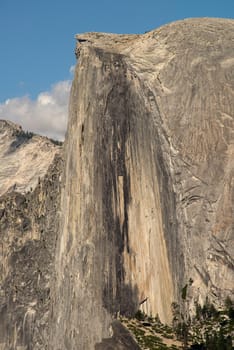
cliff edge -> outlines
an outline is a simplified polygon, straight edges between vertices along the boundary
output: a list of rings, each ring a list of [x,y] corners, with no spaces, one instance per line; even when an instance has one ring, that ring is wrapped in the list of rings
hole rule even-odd
[[[52,299],[53,303],[50,348],[58,350],[69,349],[101,349],[104,344],[103,339],[113,336],[112,318],[119,314],[130,316],[139,308],[148,314],[158,315],[163,322],[171,322],[171,305],[172,301],[181,302],[181,289],[186,290],[186,307],[191,313],[195,302],[203,303],[207,297],[217,305],[233,293],[233,161],[233,78],[234,20],[204,18],[179,21],[141,35],[119,35],[99,33],[88,33],[77,36],[77,53],[78,61],[71,93],[68,129],[65,145],[65,163],[64,186],[62,190],[62,213],[55,262],[55,282]]]
[[[89,33],[77,35],[77,64],[70,99],[68,127],[64,150],[49,139],[23,131],[20,126],[0,120],[0,350],[98,350],[113,349],[117,350],[140,349],[134,339],[119,320],[121,315],[131,317],[139,309],[152,316],[158,315],[162,322],[170,323],[172,318],[171,303],[176,302],[187,316],[193,314],[195,304],[204,304],[207,298],[217,307],[222,305],[226,297],[233,298],[234,273],[233,192],[234,159],[233,155],[234,79],[234,20],[201,18],[178,21],[141,35],[120,35],[101,33]]]

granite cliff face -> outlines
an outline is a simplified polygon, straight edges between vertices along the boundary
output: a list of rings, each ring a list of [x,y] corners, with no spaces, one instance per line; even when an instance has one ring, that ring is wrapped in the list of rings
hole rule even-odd
[[[25,133],[18,125],[5,121],[0,121],[0,350],[17,349],[23,350],[47,349],[48,325],[50,298],[51,278],[54,265],[53,262],[57,229],[57,217],[59,213],[60,193],[60,175],[62,167],[61,149],[46,138],[29,133]]]
[[[186,306],[192,310],[195,301],[203,303],[207,295],[216,305],[233,292],[233,164],[233,75],[234,21],[218,19],[191,19],[171,24],[143,35],[118,35],[95,33],[77,35],[77,53],[78,61],[71,93],[68,129],[65,147],[66,164],[62,194],[62,214],[55,263],[55,284],[54,288],[50,348],[58,350],[67,349],[104,349],[109,347],[102,339],[112,337],[111,316],[119,314],[131,315],[140,307],[149,314],[158,314],[162,321],[171,322],[171,302],[181,300],[181,289],[187,285]],[[115,344],[115,349],[129,348]]]
[[[78,34],[76,52],[78,60],[70,98],[69,120],[64,150],[65,162],[64,167],[60,148],[44,138],[25,134],[20,128],[7,122],[0,121],[0,232],[1,238],[0,349],[74,350],[140,349],[117,319],[119,314],[131,316],[140,308],[148,314],[158,315],[163,322],[171,322],[171,303],[176,301],[192,313],[195,300],[202,304],[208,295],[211,302],[220,305],[226,296],[233,296],[234,275],[233,246],[233,185],[234,159],[233,155],[234,21],[219,19],[191,19],[173,23],[142,35],[120,35],[97,33]],[[187,291],[185,301],[181,300],[181,288]]]

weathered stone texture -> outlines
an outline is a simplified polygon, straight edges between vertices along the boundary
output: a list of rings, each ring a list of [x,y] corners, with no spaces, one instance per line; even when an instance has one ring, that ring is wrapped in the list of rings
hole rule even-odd
[[[208,295],[212,302],[218,303],[233,292],[233,217],[232,213],[233,137],[233,45],[234,21],[218,19],[192,19],[174,23],[143,35],[117,35],[97,33],[78,35],[77,57],[78,61],[71,94],[69,121],[65,150],[66,165],[62,198],[62,214],[60,232],[56,255],[56,282],[54,291],[51,339],[50,347],[57,350],[68,349],[92,349],[104,338],[111,336],[110,316],[120,313],[131,315],[143,300],[148,299],[142,305],[143,310],[150,314],[158,313],[162,321],[171,322],[171,301],[180,301],[182,287],[188,284],[188,307],[192,308],[195,299],[202,303]]]
[[[34,154],[39,157],[43,154],[42,162],[44,166],[43,172],[44,176],[37,178],[37,184],[33,187],[35,179],[30,184],[31,190],[27,191],[28,187],[26,183],[23,193],[18,192],[19,188],[8,188],[0,198],[0,350],[7,350],[43,350],[47,349],[48,337],[48,324],[50,300],[51,278],[53,273],[55,244],[57,233],[57,218],[59,214],[60,183],[59,179],[62,167],[61,150],[46,138],[36,137],[33,141],[20,129],[20,147],[28,147],[19,163],[28,162],[28,158],[35,159]],[[5,186],[7,187],[12,177],[17,178],[17,174],[12,174],[14,161],[17,157],[14,152],[18,153],[15,147],[15,135],[20,128],[7,122],[1,122],[2,127],[1,144],[5,151],[1,156],[5,163],[0,165],[1,171],[8,165],[9,175],[6,179]],[[19,171],[28,171],[27,177],[31,174],[34,179],[37,173],[37,161],[29,164],[20,164],[18,174],[20,179],[25,176]],[[38,175],[42,173],[42,165],[40,166]],[[46,143],[46,153],[43,153],[43,148]],[[23,190],[22,182],[19,189]],[[2,188],[4,188],[4,181],[2,181]],[[53,152],[54,159],[50,157]],[[41,155],[37,154],[40,149]],[[47,160],[45,154],[49,155]],[[26,152],[30,150],[30,155]],[[10,143],[11,147],[7,148]]]
[[[52,141],[45,137],[34,134],[31,132],[24,132],[20,126],[8,121],[0,120],[0,195],[2,195],[8,191],[14,191],[24,193],[34,189],[38,182],[38,178],[43,178],[57,151],[56,141]]]
[[[212,19],[182,20],[141,35],[120,35],[97,33],[88,33],[77,36],[78,42],[76,53],[78,58],[71,94],[68,128],[65,144],[65,164],[61,178],[62,161],[56,146],[47,139],[23,134],[22,129],[0,122],[0,261],[1,265],[0,314],[0,349],[28,350],[33,349],[64,350],[139,349],[133,339],[115,318],[120,314],[132,316],[139,307],[147,313],[159,316],[163,322],[171,322],[171,302],[181,302],[181,289],[187,284],[186,307],[191,313],[195,302],[203,303],[208,295],[211,302],[219,305],[228,296],[233,296],[234,275],[233,246],[233,181],[234,163],[233,150],[234,20]]]

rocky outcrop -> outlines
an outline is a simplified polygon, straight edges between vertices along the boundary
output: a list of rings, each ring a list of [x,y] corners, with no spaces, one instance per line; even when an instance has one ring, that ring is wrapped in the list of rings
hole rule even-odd
[[[20,127],[4,121],[0,122],[0,330],[0,349],[37,350],[63,350],[140,349],[128,332],[118,320],[119,315],[132,316],[139,308],[150,315],[159,315],[161,321],[171,323],[171,302],[177,302],[189,312],[193,312],[194,302],[203,303],[207,297],[218,306],[227,296],[233,297],[233,265],[233,140],[233,64],[234,21],[219,19],[191,19],[170,24],[142,35],[120,35],[97,33],[88,33],[77,36],[77,65],[71,93],[68,128],[65,144],[65,163],[64,168],[60,148],[48,139],[23,132]]]
[[[78,59],[71,95],[68,129],[65,147],[66,162],[62,200],[62,212],[55,264],[56,271],[52,315],[50,348],[58,350],[67,349],[100,349],[103,338],[110,338],[112,334],[111,320],[113,315],[122,314],[131,315],[140,307],[149,314],[158,314],[162,321],[171,322],[171,302],[181,300],[181,288],[185,292],[186,306],[191,309],[195,300],[202,303],[207,295],[212,302],[219,303],[228,295],[232,295],[233,281],[233,220],[232,216],[233,162],[233,45],[234,21],[218,19],[192,19],[174,23],[143,35],[117,35],[97,33],[90,33],[77,36],[78,43],[76,52]]]
[[[46,173],[49,166],[52,162],[55,155],[58,151],[58,146],[61,142],[51,140],[45,137],[40,136],[30,132],[24,132],[20,126],[8,121],[0,120],[0,196],[9,191],[14,191],[22,193],[35,190],[39,178],[43,178]]]
[[[57,232],[57,218],[59,214],[60,194],[60,175],[62,166],[61,149],[46,138],[23,132],[20,127],[12,123],[0,121],[0,156],[1,160],[0,167],[0,186],[1,190],[0,203],[0,350],[16,349],[25,350],[46,349],[48,340],[48,324],[50,300],[51,277],[53,273],[53,262]]]

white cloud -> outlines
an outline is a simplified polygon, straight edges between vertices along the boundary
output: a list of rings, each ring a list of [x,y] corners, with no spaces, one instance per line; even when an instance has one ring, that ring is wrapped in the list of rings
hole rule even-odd
[[[53,85],[49,91],[42,92],[37,96],[36,100],[32,100],[29,96],[18,97],[9,99],[2,103],[0,103],[0,119],[6,119],[16,123],[22,126],[24,130],[27,130],[56,139],[63,140],[65,135],[68,111],[68,103],[71,84],[70,79],[65,81],[61,81]]]

